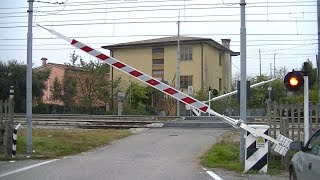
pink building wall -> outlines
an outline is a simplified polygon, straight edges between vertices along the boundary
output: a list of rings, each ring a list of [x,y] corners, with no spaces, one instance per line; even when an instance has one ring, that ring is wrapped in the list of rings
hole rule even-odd
[[[61,67],[53,65],[54,64],[47,64],[43,66],[46,68],[50,68],[51,70],[48,80],[45,82],[46,86],[46,88],[47,89],[43,90],[43,95],[42,99],[43,103],[48,104],[54,104],[63,105],[63,102],[59,101],[54,101],[52,98],[52,94],[51,90],[53,87],[54,82],[56,78],[58,79],[61,84],[64,76],[65,70],[65,69]]]

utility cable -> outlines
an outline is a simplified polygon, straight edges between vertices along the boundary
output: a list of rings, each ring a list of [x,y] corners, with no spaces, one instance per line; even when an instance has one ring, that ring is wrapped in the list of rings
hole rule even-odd
[[[71,22],[85,22],[90,21],[88,22],[97,21],[105,21],[106,23],[106,20],[111,21],[133,20],[138,20],[145,19],[143,20],[150,19],[176,19],[176,17],[172,16],[151,16],[149,17],[133,17],[113,18],[109,18],[89,19],[85,20],[81,19],[58,20],[48,21],[38,21],[38,23],[46,23]],[[241,15],[239,14],[227,14],[223,15],[215,14],[210,14],[206,15],[195,15],[185,16],[185,18],[196,18],[215,17],[238,17]],[[276,13],[268,13],[271,15],[283,15],[298,14],[303,13],[310,14],[314,14],[318,12],[304,12],[284,13],[278,12]],[[28,23],[24,21],[22,22],[0,22],[0,24],[11,24],[9,25],[18,24],[23,24]],[[254,13],[250,14],[250,13],[246,15],[249,16],[265,16],[265,14],[263,13]]]
[[[117,9],[126,9],[124,10],[118,10],[114,8],[111,8],[114,10],[111,10],[107,13],[114,13],[135,12],[148,12],[153,11],[151,12],[158,11],[175,11],[178,9],[180,9],[184,7],[181,5],[167,5],[161,6],[157,5],[159,6],[152,6],[155,8],[151,8],[146,6],[144,7],[148,9],[139,9],[129,10],[136,7],[120,7]],[[58,15],[71,15],[90,14],[94,14],[105,13],[105,8],[97,7],[99,8],[94,8],[72,9],[66,10],[65,8],[64,12],[67,12],[67,13],[62,13]],[[239,7],[227,6],[212,6],[200,4],[196,6],[205,6],[203,7],[186,7],[186,9],[191,10],[222,9],[236,9]],[[312,7],[316,5],[310,4],[304,4],[302,5],[288,5],[268,6],[271,7],[277,8],[284,7]],[[19,17],[26,17],[23,15],[15,15],[13,16],[6,16],[0,18]],[[255,6],[249,6],[245,8],[262,8],[266,6],[261,6],[257,5]],[[52,11],[39,11],[39,13],[49,13]],[[46,14],[41,14],[37,16],[49,16]],[[16,12],[12,12],[10,13],[6,13],[9,14],[19,14]],[[74,12],[76,11],[85,11],[83,12]],[[95,11],[97,10],[104,10],[102,11]],[[52,10],[53,13],[56,10]],[[167,8],[162,8],[164,7],[169,7]],[[25,12],[20,12],[23,13],[27,13]],[[68,13],[69,10],[70,12]]]
[[[76,23],[56,24],[43,24],[43,26],[49,26],[53,27],[60,26],[86,26],[97,25],[116,24],[150,24],[169,23],[176,23],[176,21],[172,20],[167,20],[165,21],[135,21],[129,22],[131,21],[123,22],[106,22],[108,23],[102,22],[96,22],[80,23]],[[179,22],[188,23],[227,23],[240,22],[240,20],[184,20]],[[245,22],[249,23],[253,22],[258,23],[271,22],[275,23],[292,22],[297,22],[294,20],[268,20],[270,21],[264,20],[248,20]],[[0,29],[9,28],[25,28],[29,26],[23,25],[17,25],[15,26],[0,26]],[[308,22],[312,23],[317,21],[318,20],[313,20],[307,19],[309,20],[299,20],[299,22]],[[35,27],[37,26],[32,26]]]
[[[155,37],[159,37],[174,36],[171,34],[158,34],[154,35],[150,34],[134,34],[130,35],[117,35],[113,36],[103,35],[81,36],[76,36],[72,37],[71,35],[71,38],[94,38],[113,37]],[[314,33],[315,34],[309,33],[292,34],[286,33],[280,33],[272,34],[262,33],[258,33],[250,34],[252,33],[247,33],[248,36],[315,36],[318,34]],[[184,34],[184,36],[239,36],[239,34],[237,33],[211,33],[207,34],[203,33],[204,34]],[[39,40],[44,39],[42,40],[51,39],[60,39],[56,37],[35,37],[32,39]],[[0,38],[0,40],[11,40],[9,41],[16,40],[21,40],[23,41],[27,39],[25,38]]]
[[[196,0],[163,0],[143,1],[129,1],[113,2],[102,0],[104,1],[98,1],[78,2],[67,2],[69,3],[64,5],[69,6],[98,6],[107,4],[110,5],[117,5],[119,4],[123,6],[125,4],[137,4],[156,3],[163,3],[168,4],[168,2],[172,3],[181,2],[191,2]],[[294,4],[307,3],[305,4],[315,3],[315,1],[300,1],[296,2],[288,1],[274,1],[269,3],[270,4]],[[1,7],[0,9],[28,9],[28,7]],[[247,2],[249,3],[245,3],[249,6],[253,4],[266,4],[266,8],[267,6],[269,4],[265,2]],[[37,6],[40,8],[49,8],[53,6],[51,6]],[[226,5],[226,3],[216,3],[213,5]],[[235,5],[239,4],[237,3],[233,4]],[[187,6],[191,4],[185,4]]]

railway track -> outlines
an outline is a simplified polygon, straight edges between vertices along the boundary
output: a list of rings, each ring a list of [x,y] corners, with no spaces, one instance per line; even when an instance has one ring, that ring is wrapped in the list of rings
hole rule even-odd
[[[128,116],[106,115],[96,115],[74,114],[33,114],[32,121],[32,125],[36,127],[76,128],[91,129],[96,129],[119,128],[123,129],[128,128],[139,128],[162,127],[168,127],[191,128],[220,128],[227,129],[231,127],[229,124],[223,121],[219,118],[205,116],[199,117],[188,117],[166,116],[146,116],[132,115]],[[21,123],[22,127],[26,125],[26,118],[25,114],[14,114],[14,120],[16,124]],[[259,123],[254,120],[258,117],[248,117],[248,120],[257,123]],[[264,124],[266,122],[260,122]]]
[[[181,121],[182,119],[181,117],[171,116],[123,116],[101,115],[88,115],[66,114],[34,114],[32,118],[32,122],[33,126],[38,126],[42,127],[47,126],[60,127],[64,127],[83,128],[88,129],[111,128],[136,128],[157,127],[162,127],[164,122],[173,121]],[[26,116],[23,114],[14,114],[14,120],[16,124],[21,123],[22,125],[26,125]]]

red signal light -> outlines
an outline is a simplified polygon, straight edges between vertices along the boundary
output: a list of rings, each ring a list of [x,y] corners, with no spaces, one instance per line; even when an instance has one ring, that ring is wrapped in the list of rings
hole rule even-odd
[[[287,89],[287,90],[292,91],[297,91],[299,87],[301,87],[304,83],[304,81],[303,76],[301,71],[291,71],[293,72],[289,72],[285,77],[284,80],[284,84]]]
[[[291,86],[297,86],[299,83],[299,79],[296,77],[294,76],[290,78],[289,83]]]

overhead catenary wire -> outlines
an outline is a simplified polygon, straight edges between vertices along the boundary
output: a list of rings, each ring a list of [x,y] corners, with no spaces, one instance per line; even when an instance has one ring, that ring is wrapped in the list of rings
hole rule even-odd
[[[158,3],[163,3],[168,4],[169,1],[171,3],[184,2],[184,4],[179,4],[182,6],[188,6],[193,4],[185,4],[185,2],[191,2],[196,0],[163,0],[143,1],[129,1],[113,2],[102,0],[104,1],[99,1],[79,2],[71,2],[60,4],[68,7],[85,6],[91,6],[110,5],[116,5],[121,4],[122,6],[125,4],[135,4]],[[274,2],[269,2],[269,4],[296,4],[305,3],[309,4],[310,3],[314,3],[314,1],[301,1],[297,2],[287,1],[272,1]],[[12,9],[16,10],[17,9],[26,9],[29,7],[0,7],[0,9],[4,10],[8,10]],[[266,8],[267,7],[267,3],[265,2],[249,2],[251,3],[247,3],[247,5],[258,4],[266,4]],[[50,5],[52,6],[44,5],[46,6],[40,5],[39,4],[38,8],[50,8],[54,6]],[[224,3],[214,3],[210,5],[227,5]],[[237,3],[233,4],[235,5],[239,4]],[[136,6],[134,7],[138,7],[140,6]]]
[[[165,20],[161,21],[131,21],[123,22],[125,21],[117,22],[98,22],[78,23],[74,23],[54,24],[43,24],[46,26],[84,26],[97,25],[116,24],[148,24],[175,23],[175,21],[174,20],[170,20],[166,21]],[[300,21],[292,20],[247,20],[247,23],[253,22],[257,23],[272,22],[276,23],[291,22],[306,22],[313,23],[317,21],[318,20],[298,20]],[[180,22],[187,23],[224,23],[239,22],[239,20],[184,20]],[[2,28],[24,28],[28,27],[24,25],[19,25],[17,26],[0,26],[0,30]],[[35,27],[37,26],[32,26]]]
[[[107,18],[79,19],[71,19],[65,20],[67,19],[61,20],[52,20],[36,21],[39,23],[50,23],[65,22],[63,23],[70,22],[81,22],[104,21],[109,20],[107,21],[112,21],[131,20],[138,20],[145,19],[143,20],[150,19],[173,19],[176,17],[172,16],[145,16],[143,17],[132,17],[112,18]],[[187,15],[183,17],[186,18],[196,18],[215,17],[237,17],[241,15],[237,14],[207,14],[205,15]],[[284,15],[299,14],[303,13],[310,14],[314,14],[317,12],[277,12],[275,13],[269,13],[269,15]],[[9,25],[18,24],[24,24],[27,22],[25,21],[11,21],[9,22],[0,22],[0,24],[11,24]],[[248,13],[247,16],[265,16],[265,13]]]
[[[101,35],[81,36],[70,36],[73,38],[94,38],[113,37],[159,37],[174,36],[171,34],[132,34],[130,35]],[[295,34],[293,33],[278,33],[272,34],[262,33],[258,33],[250,34],[252,33],[247,33],[247,35],[252,36],[295,36],[299,35],[304,36],[315,36],[318,34],[306,33]],[[199,33],[201,34],[195,33],[191,33],[193,34],[184,34],[184,36],[237,36],[240,34],[232,33]],[[21,41],[19,40],[23,41],[27,39],[26,38],[0,38],[0,40]],[[33,39],[38,40],[55,39],[59,39],[55,37],[35,37]],[[275,41],[281,41],[279,39]],[[237,41],[233,41],[231,42],[235,42]],[[267,41],[269,40],[264,40]]]
[[[248,36],[312,36],[317,34],[305,33],[294,33],[292,34],[283,34],[279,35],[275,34],[251,34],[253,35],[248,34]],[[301,4],[302,5],[308,5],[307,7],[314,1],[303,1],[301,2],[281,2],[276,2],[274,3],[278,5],[280,4],[284,6],[289,6],[286,3],[293,5],[297,5],[297,3]],[[262,44],[265,45],[270,46],[274,45],[283,46],[289,45],[306,46],[303,44],[300,45],[298,41],[297,40],[297,43],[288,44],[290,43],[282,44],[278,44],[274,43],[274,44],[270,43]],[[0,40],[7,40],[14,41],[19,39],[20,40],[21,40],[25,38],[5,38],[1,39],[0,37]],[[259,5],[264,5],[264,3],[262,2],[256,2],[252,3],[248,3],[249,7],[254,4]],[[123,16],[122,18],[118,18],[108,19],[106,20],[113,21],[111,20],[117,21],[126,19]],[[50,21],[46,21],[52,24],[45,24],[49,26],[54,26],[54,20]],[[147,37],[161,37],[161,35],[144,35]],[[229,33],[230,34],[225,34],[223,35],[230,36],[239,36],[239,34],[235,34]],[[261,45],[259,44],[251,44],[249,43],[251,47],[258,47]],[[296,14],[303,13],[308,13],[313,14],[316,12],[296,12]],[[213,33],[207,36],[218,36],[223,34],[215,34]],[[289,13],[284,12],[281,12],[277,13],[274,14],[291,14]],[[119,35],[115,35],[111,37],[125,37],[125,36]],[[73,21],[68,19],[63,21],[67,23]],[[299,22],[301,21],[291,20],[290,21],[286,20],[286,21],[291,22]],[[60,25],[59,22],[57,26],[64,26],[63,22],[58,21],[62,23]],[[238,45],[236,44],[232,44],[231,47],[235,47]],[[81,20],[77,20],[77,22],[87,22],[82,20]],[[88,36],[86,37],[81,37],[84,38],[95,38],[93,37]],[[184,0],[176,0],[178,1],[173,1],[176,2],[181,2]],[[210,15],[214,17],[220,17],[217,15]],[[138,1],[138,2],[135,3],[146,2],[147,1]],[[224,17],[228,17],[232,15],[228,14]],[[154,18],[161,19],[161,17],[151,17]],[[75,3],[74,5],[80,6],[80,4]],[[160,2],[164,2],[167,0],[162,0],[164,1],[158,1],[160,4]],[[84,2],[87,3],[91,3],[95,1],[91,1],[89,2]],[[111,22],[109,23],[111,24],[115,24],[117,23]],[[135,4],[131,5],[134,6],[139,7]],[[193,5],[185,4],[188,6],[192,6]],[[192,0],[188,0],[188,2],[194,1]],[[66,6],[70,6],[69,2]],[[202,15],[198,15],[195,17],[199,17]],[[167,18],[174,18],[169,16],[168,16]],[[158,5],[159,8],[163,5]],[[259,13],[256,13],[257,16],[259,16]],[[315,22],[315,19],[310,21]],[[107,36],[99,36],[102,37],[109,37]],[[106,2],[104,1],[99,1],[104,3]],[[84,5],[80,7],[83,9]],[[151,3],[156,1],[148,1],[151,2]],[[126,11],[129,12],[133,12],[134,10],[132,11]],[[135,23],[141,23],[139,22],[132,22]],[[126,36],[127,37],[134,37],[132,36]],[[51,38],[44,38],[47,39],[53,39]],[[268,14],[271,15],[270,11]],[[136,37],[140,36],[141,35],[137,35]],[[236,14],[232,14],[235,16],[236,16]],[[93,21],[91,20],[93,19],[89,20],[87,21]],[[172,1],[168,1],[166,2],[170,2]],[[142,5],[140,6],[144,6],[146,5]],[[11,25],[13,24],[11,21]],[[0,24],[4,24],[6,23],[2,23]],[[280,41],[282,40],[278,40],[276,41]],[[47,11],[43,11],[46,12],[47,14]],[[82,25],[81,23],[78,24]],[[260,15],[263,16],[263,14]],[[151,23],[153,23],[152,20]],[[37,37],[34,38],[37,39]],[[268,2],[271,3],[273,2]],[[308,3],[310,4],[305,4]],[[216,5],[219,6],[221,5]],[[49,6],[52,7],[54,6]],[[305,6],[300,6],[303,7]],[[109,14],[109,9],[108,12]],[[42,21],[37,21],[40,22]],[[189,21],[192,22],[194,21]],[[128,22],[123,22],[126,23]],[[128,24],[130,23],[129,21]],[[91,24],[94,25],[96,24]],[[266,41],[268,40],[263,40]],[[288,40],[283,40],[286,41]],[[294,41],[296,40],[291,40]],[[303,41],[305,40],[300,40]],[[237,41],[232,41],[235,42]]]
[[[142,6],[138,7],[132,6],[125,7],[121,6],[117,8],[112,8],[112,10],[109,10],[108,13],[115,13],[136,12],[148,12],[153,11],[151,12],[158,11],[175,11],[178,9],[182,9],[183,5],[159,5],[155,6],[143,6],[144,9],[138,9],[142,7]],[[92,14],[98,14],[105,13],[105,8],[103,7],[99,7],[95,8],[88,8],[68,9],[64,9],[64,13],[60,13],[59,16],[66,15],[71,15]],[[200,4],[198,5],[194,5],[197,7],[192,7],[188,6],[184,8],[190,10],[191,10],[222,9],[235,9],[239,7],[227,6],[218,6],[207,4]],[[280,5],[268,6],[271,7],[275,8],[292,7],[312,7],[316,5],[310,4],[302,4],[300,5],[290,4],[288,5]],[[256,5],[254,6],[249,6],[246,8],[263,8],[267,6]],[[0,18],[20,17],[24,17],[24,15],[16,15],[12,16],[3,16]],[[42,11],[40,10],[36,12],[39,13],[47,13],[54,12],[57,10]],[[6,14],[19,14],[24,13],[26,12],[10,12]],[[37,16],[50,16],[50,14],[37,14]],[[98,10],[103,10],[101,11],[96,11]],[[79,11],[84,11],[82,12],[77,12]],[[139,8],[137,9],[133,9],[135,8]],[[125,10],[120,10],[123,9]]]
[[[305,45],[309,45],[307,44],[252,44],[248,43],[247,46],[288,46]],[[33,46],[62,46],[66,44],[58,43],[41,43],[39,44],[33,44]],[[26,46],[26,44],[0,44],[0,48],[1,46],[5,47],[20,46]],[[100,43],[94,42],[92,43],[88,42],[89,44],[94,45],[111,45],[111,43]],[[231,45],[232,47],[239,46],[241,45],[238,44],[235,44]],[[313,45],[318,44],[316,43],[310,43]]]

